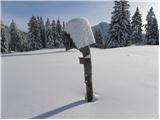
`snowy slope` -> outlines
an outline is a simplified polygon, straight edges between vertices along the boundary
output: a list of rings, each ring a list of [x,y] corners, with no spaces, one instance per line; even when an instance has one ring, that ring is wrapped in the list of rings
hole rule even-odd
[[[157,118],[158,116],[158,46],[141,46],[133,47],[110,49],[91,49],[93,68],[93,85],[96,98],[93,103],[87,103],[84,101],[85,89],[83,74],[83,66],[79,64],[78,57],[82,56],[80,52],[75,49],[65,53],[64,49],[42,50],[32,52],[18,53],[13,53],[2,57],[2,117],[5,118]]]

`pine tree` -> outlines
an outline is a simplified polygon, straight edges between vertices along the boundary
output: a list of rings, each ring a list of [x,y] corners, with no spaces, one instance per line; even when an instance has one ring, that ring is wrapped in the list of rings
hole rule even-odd
[[[129,9],[129,6],[128,1],[124,0],[119,0],[121,1],[115,1],[114,11],[112,13],[111,22],[110,27],[108,32],[109,38],[109,42],[107,46],[111,48],[112,47],[123,47],[128,45],[129,43],[131,31],[130,20],[130,13],[128,9]]]
[[[52,24],[51,25],[52,29],[52,33],[54,45],[55,48],[56,46],[55,47],[56,37],[56,24],[55,20],[52,20]]]
[[[131,44],[140,43],[142,43],[142,21],[141,14],[139,12],[138,6],[136,10],[136,11],[132,18],[131,27],[132,32],[131,37]]]
[[[65,43],[65,35],[64,37],[65,31],[65,22],[63,20],[62,31],[62,36],[63,46]]]
[[[17,27],[16,23],[12,20],[11,24],[10,25],[10,32],[11,38],[10,45],[10,49],[13,51],[23,51],[22,48],[22,44],[23,38],[20,32]]]
[[[25,32],[20,31],[22,38],[22,46],[21,44],[22,51],[28,51],[28,49],[27,46],[28,48],[27,43],[27,33]]]
[[[41,36],[41,38],[43,46],[44,49],[46,46],[46,40],[45,31],[45,27],[44,22],[41,16],[38,18],[41,34],[40,32]]]
[[[65,29],[65,22],[63,20],[62,30],[64,33]]]
[[[9,49],[10,35],[9,30],[2,22],[1,25],[1,53],[9,53]]]
[[[57,20],[56,29],[56,37],[55,44],[56,48],[60,48],[64,47],[62,37],[62,26],[59,19]]]
[[[147,23],[145,27],[146,27],[146,42],[145,40],[146,44],[156,45],[159,44],[159,32],[158,27],[157,20],[153,11],[153,10],[152,6],[149,11],[146,19],[147,21]]]
[[[45,28],[46,30],[46,47],[49,48],[54,48],[54,41],[53,36],[52,27],[48,18],[47,19]]]
[[[104,47],[103,46],[103,38],[100,30],[96,30],[94,34],[95,39],[96,43],[94,46],[100,48]]]
[[[41,32],[38,20],[36,20],[38,19],[34,16],[33,15],[28,24],[29,28],[28,37],[28,46],[30,50],[37,50],[43,48],[43,43],[41,37]]]
[[[103,39],[104,39],[104,43],[103,44],[104,48],[107,48],[108,40],[109,37],[107,36],[109,35],[105,35]]]

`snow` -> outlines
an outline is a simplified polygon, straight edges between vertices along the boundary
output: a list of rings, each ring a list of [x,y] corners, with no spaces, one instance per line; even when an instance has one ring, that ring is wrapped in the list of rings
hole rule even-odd
[[[67,52],[63,49],[47,49],[30,52],[18,53],[14,53],[2,55],[2,118],[158,118],[158,46],[134,46],[130,47],[109,49],[101,49],[91,48],[93,71],[93,85],[95,98],[94,102],[88,103],[84,101],[85,89],[83,69],[83,65],[80,65],[78,58],[82,56],[80,52],[74,49]]]
[[[73,41],[78,49],[82,48],[84,47],[95,43],[95,40],[92,32],[91,27],[88,20],[84,18],[77,18],[73,19],[66,23],[65,30],[68,34],[69,33]]]

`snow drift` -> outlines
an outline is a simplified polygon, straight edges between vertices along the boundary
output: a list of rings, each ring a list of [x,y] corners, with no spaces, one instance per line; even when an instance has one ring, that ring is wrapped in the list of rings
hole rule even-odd
[[[6,54],[2,58],[2,118],[158,118],[158,46],[142,46],[140,47],[131,47],[111,49],[97,49],[91,48],[93,71],[93,86],[96,99],[94,102],[88,103],[84,101],[85,89],[83,66],[79,64],[78,57],[82,56],[79,51],[74,49],[67,52],[63,49],[41,50],[30,52]]]

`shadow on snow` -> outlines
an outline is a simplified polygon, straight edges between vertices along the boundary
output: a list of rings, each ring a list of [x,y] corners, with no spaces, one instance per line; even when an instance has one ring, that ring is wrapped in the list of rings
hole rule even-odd
[[[32,118],[33,119],[44,119],[55,115],[60,113],[64,111],[78,106],[83,104],[88,103],[84,100],[80,100],[75,102],[74,102],[63,106],[50,111],[49,111],[45,113],[43,113]]]

